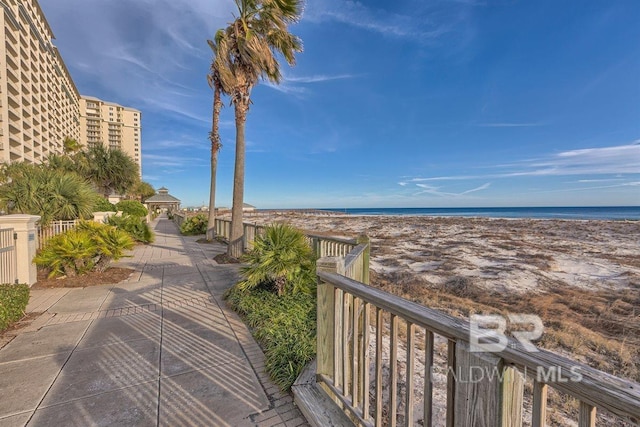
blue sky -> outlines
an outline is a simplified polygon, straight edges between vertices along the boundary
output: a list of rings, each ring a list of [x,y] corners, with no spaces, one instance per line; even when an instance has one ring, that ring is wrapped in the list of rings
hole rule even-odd
[[[640,2],[633,0],[562,2],[555,0],[430,0],[368,1],[314,0],[307,3],[302,21],[290,30],[302,38],[305,47],[293,68],[283,65],[284,81],[277,87],[261,83],[252,93],[253,104],[247,122],[247,163],[245,201],[261,208],[296,207],[416,207],[640,205]],[[40,0],[62,55],[81,93],[140,109],[143,113],[143,178],[157,187],[165,186],[186,205],[200,205],[208,201],[210,145],[207,136],[210,129],[212,92],[205,81],[212,55],[205,41],[232,20],[235,4],[229,0]],[[222,118],[222,151],[219,158],[217,205],[231,206],[234,146],[233,108],[226,103]]]

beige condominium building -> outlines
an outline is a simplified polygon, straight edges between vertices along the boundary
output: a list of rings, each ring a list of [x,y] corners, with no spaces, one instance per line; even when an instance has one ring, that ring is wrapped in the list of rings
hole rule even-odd
[[[37,0],[0,0],[0,163],[20,161],[39,163],[45,160],[51,153],[63,153],[63,142],[65,138],[73,138],[85,146],[100,142],[107,146],[120,148],[132,157],[141,168],[141,111],[80,95],[57,49],[51,42],[54,35]]]
[[[22,161],[40,163],[51,153],[61,153],[64,137],[79,138],[79,93],[58,51],[51,41],[54,36],[40,7],[36,0],[0,0],[0,59],[4,66],[0,66],[0,162]]]
[[[97,98],[88,96],[80,96],[80,137],[78,141],[82,146],[89,146],[97,144],[102,144],[111,148],[118,148],[125,152],[138,164],[140,175],[142,170],[141,155],[141,111],[109,102],[103,101]]]

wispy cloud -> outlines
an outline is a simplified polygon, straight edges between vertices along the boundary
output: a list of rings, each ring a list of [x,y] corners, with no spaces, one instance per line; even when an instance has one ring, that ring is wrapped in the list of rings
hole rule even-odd
[[[432,4],[427,7],[421,5],[414,7],[415,15],[406,15],[394,13],[390,13],[386,10],[373,8],[363,2],[351,0],[318,0],[307,3],[303,21],[316,23],[331,22],[339,23],[388,36],[409,39],[421,43],[429,43],[449,33],[455,32],[460,26],[464,14],[459,12],[462,8],[474,6],[474,4],[466,2],[456,8],[444,8],[436,9]]]
[[[508,168],[512,170],[487,174],[471,175],[456,175],[429,177],[416,177],[404,180],[406,182],[419,182],[488,179],[535,176],[605,175],[640,174],[640,142],[634,141],[634,143],[615,146],[570,150],[548,155],[540,159],[522,161],[506,166],[496,166],[497,170]]]
[[[603,182],[607,182],[622,181],[625,179],[623,178],[610,178],[608,179],[582,179],[575,181],[571,182],[574,183],[590,183]]]
[[[489,188],[491,184],[492,183],[486,183],[478,187],[460,193],[460,195],[463,195],[475,192],[484,190]]]
[[[233,2],[218,0],[120,0],[116,2],[60,0],[41,0],[41,4],[51,23],[67,22],[69,16],[74,16],[74,25],[54,25],[56,42],[81,92],[86,92],[89,87],[92,95],[148,111],[168,114],[179,113],[184,117],[201,121],[201,112],[209,101],[210,97],[205,77],[211,53],[205,41],[206,37],[212,37],[216,29],[225,26],[232,16]],[[202,82],[202,91],[194,90],[193,80]]]
[[[523,127],[537,127],[545,125],[541,123],[529,123],[507,122],[499,122],[497,123],[480,123],[475,126],[482,127],[502,128]]]
[[[438,187],[427,184],[417,183],[419,184],[414,184],[422,190],[413,195],[430,194],[445,197],[457,197],[484,190],[488,189],[492,183],[486,183],[477,187],[467,190],[460,192],[441,191],[442,187]]]
[[[290,77],[286,77],[285,81],[289,82],[302,83],[315,83],[336,80],[345,79],[349,79],[354,78],[359,76],[351,74],[340,74],[338,75],[316,75],[310,76]]]
[[[199,157],[185,157],[177,155],[146,154],[143,154],[143,160],[145,164],[158,167],[177,167],[181,168],[188,167],[199,167],[207,164],[205,158]]]
[[[323,75],[301,76],[284,76],[280,84],[275,84],[268,82],[263,82],[266,86],[278,91],[288,94],[302,94],[307,92],[307,88],[305,85],[318,83],[322,83],[331,81],[356,78],[360,76],[353,74],[339,74],[337,75]]]

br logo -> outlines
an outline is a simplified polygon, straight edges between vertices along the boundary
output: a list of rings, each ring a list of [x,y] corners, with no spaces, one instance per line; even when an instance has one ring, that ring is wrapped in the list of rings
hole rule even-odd
[[[543,333],[544,327],[540,317],[536,315],[518,314],[510,314],[506,316],[496,315],[481,315],[475,314],[470,316],[470,352],[500,352],[510,345],[509,340],[505,333],[507,326],[511,326],[511,334],[522,346],[525,351],[532,352],[538,352],[538,348],[532,343],[541,337]]]

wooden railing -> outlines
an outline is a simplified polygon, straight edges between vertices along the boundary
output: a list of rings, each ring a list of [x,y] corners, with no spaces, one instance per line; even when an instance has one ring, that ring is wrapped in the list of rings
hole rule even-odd
[[[175,222],[178,227],[179,228],[180,228],[186,218],[184,214],[178,213],[176,212],[171,214],[174,222]]]
[[[47,241],[53,237],[57,235],[65,232],[76,227],[78,220],[70,220],[66,221],[53,221],[47,226],[38,226],[38,249],[42,249]]]
[[[355,239],[346,239],[307,233],[305,235],[308,242],[314,251],[316,258],[331,256],[347,257],[349,266],[349,277],[369,283],[369,238],[363,235]],[[250,250],[256,237],[264,234],[266,227],[262,225],[247,223],[243,223],[244,239],[244,245],[245,251]],[[231,226],[231,220],[217,218],[215,224],[215,229],[216,235],[228,240],[230,238]]]
[[[510,339],[502,350],[490,353],[472,351],[470,323],[369,286],[345,276],[353,274],[349,265],[358,254],[354,249],[352,258],[330,257],[318,259],[317,381],[332,400],[337,403],[355,424],[367,426],[423,425],[428,427],[445,421],[445,426],[521,426],[526,411],[533,427],[545,426],[547,421],[547,395],[549,387],[579,400],[578,427],[595,426],[596,408],[607,410],[605,425],[632,425],[640,420],[640,384],[621,379],[544,350],[529,352],[520,342]],[[447,406],[438,408],[434,406],[434,388]],[[527,381],[532,391],[525,406],[524,391]],[[442,353],[435,350],[439,341],[446,347]],[[442,381],[433,381],[438,371]],[[423,386],[415,387],[421,377]],[[388,343],[388,350],[383,349],[383,343]],[[415,397],[422,394],[421,401]]]
[[[0,229],[0,284],[13,284],[18,282],[16,241],[17,237],[13,229]]]

